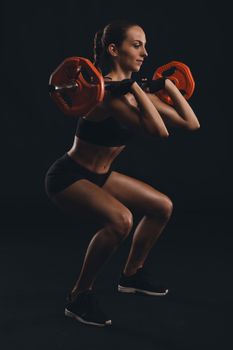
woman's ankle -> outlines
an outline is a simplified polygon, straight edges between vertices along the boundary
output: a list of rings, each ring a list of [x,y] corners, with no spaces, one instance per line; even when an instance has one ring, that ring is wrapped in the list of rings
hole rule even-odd
[[[69,298],[70,302],[74,302],[79,295],[92,290],[92,288],[87,288],[83,289],[76,289],[71,291],[69,295]]]
[[[128,277],[129,277],[137,273],[137,271],[143,267],[143,265],[141,265],[136,267],[130,268],[126,268],[123,270],[123,274]]]

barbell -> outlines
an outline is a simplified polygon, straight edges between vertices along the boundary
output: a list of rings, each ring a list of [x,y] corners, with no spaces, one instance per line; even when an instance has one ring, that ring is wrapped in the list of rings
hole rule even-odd
[[[133,81],[129,78],[122,81],[110,82],[105,82],[102,75],[89,59],[86,58],[73,56],[65,59],[55,70],[51,75],[49,79],[49,90],[50,96],[64,114],[77,117],[88,113],[99,103],[103,100],[106,89],[111,92],[115,92],[119,90],[121,94],[128,92],[127,85],[129,88]],[[186,99],[189,99],[192,95],[195,87],[195,83],[190,70],[188,66],[181,62],[173,61],[158,68],[154,74],[152,80],[143,79],[138,83],[146,92],[156,93],[157,96],[166,103],[173,105],[172,100],[165,90],[160,88],[159,80],[163,79],[167,77],[174,83]],[[125,88],[121,89],[124,83]]]

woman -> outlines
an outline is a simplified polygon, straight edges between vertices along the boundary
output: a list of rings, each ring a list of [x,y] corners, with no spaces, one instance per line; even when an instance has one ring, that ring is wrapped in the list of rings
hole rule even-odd
[[[130,233],[133,223],[133,210],[140,212],[143,216],[134,233],[131,247],[127,261],[120,277],[118,288],[120,292],[134,293],[137,291],[145,294],[162,296],[167,294],[168,290],[151,284],[145,277],[143,265],[152,247],[164,229],[171,215],[173,206],[170,198],[144,182],[111,170],[111,165],[114,160],[123,150],[132,135],[148,134],[163,137],[170,136],[166,126],[181,127],[194,131],[200,127],[198,120],[188,103],[173,83],[168,79],[161,79],[161,88],[165,89],[174,102],[174,107],[163,102],[155,95],[146,92],[132,79],[127,91],[116,94],[106,92],[104,101],[84,117],[79,118],[76,134],[72,148],[60,158],[51,166],[46,175],[46,190],[48,195],[55,204],[67,213],[89,220],[95,219],[101,224],[101,228],[93,237],[88,247],[79,277],[69,296],[65,311],[66,315],[76,318],[79,322],[101,326],[111,325],[111,321],[99,307],[92,289],[95,279],[104,264]],[[131,78],[131,73],[139,71],[144,60],[148,55],[145,47],[146,39],[143,29],[138,24],[122,20],[109,23],[103,30],[96,33],[94,41],[94,48],[95,66],[101,71],[108,71],[104,81],[120,81]]]

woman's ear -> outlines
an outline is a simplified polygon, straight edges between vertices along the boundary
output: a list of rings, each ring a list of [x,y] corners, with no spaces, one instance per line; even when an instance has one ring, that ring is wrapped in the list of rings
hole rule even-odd
[[[112,43],[108,45],[108,49],[107,49],[110,55],[116,57],[118,55],[118,51],[115,44],[113,43]]]

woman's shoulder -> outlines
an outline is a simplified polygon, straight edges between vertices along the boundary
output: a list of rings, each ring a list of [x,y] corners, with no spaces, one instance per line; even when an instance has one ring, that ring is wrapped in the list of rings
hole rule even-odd
[[[103,100],[104,101],[99,102],[90,112],[85,115],[85,119],[98,122],[98,121],[102,121],[108,118],[109,117],[109,113],[106,101],[110,99],[108,98],[111,98],[110,94],[106,89]],[[111,81],[111,78],[106,76],[104,76],[104,82],[107,82]]]

